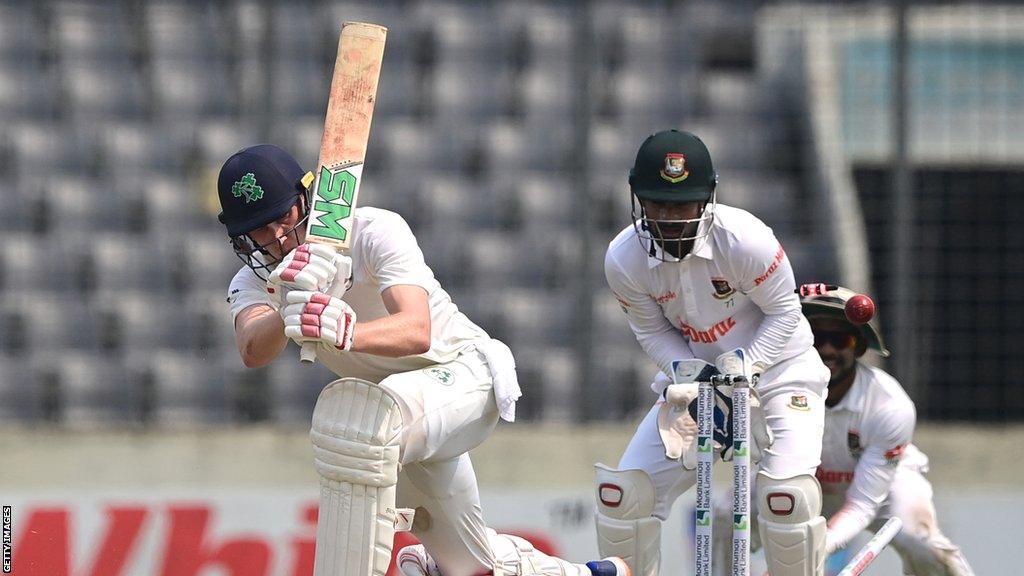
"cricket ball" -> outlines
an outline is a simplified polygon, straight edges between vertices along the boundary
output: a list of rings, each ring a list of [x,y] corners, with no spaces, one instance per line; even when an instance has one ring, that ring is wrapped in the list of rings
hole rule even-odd
[[[864,324],[870,321],[873,317],[875,313],[875,305],[871,298],[861,293],[850,298],[845,305],[845,315],[850,322],[856,325]]]

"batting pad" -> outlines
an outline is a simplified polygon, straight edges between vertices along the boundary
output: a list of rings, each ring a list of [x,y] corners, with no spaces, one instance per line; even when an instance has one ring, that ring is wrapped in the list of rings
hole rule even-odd
[[[653,516],[656,497],[653,482],[645,471],[637,469],[617,470],[598,463],[595,467],[598,493],[596,516],[598,547],[601,556],[616,556],[624,559],[635,576],[657,576],[660,568],[661,520]]]
[[[394,535],[396,490],[400,450],[399,437],[402,425],[401,413],[394,399],[381,388],[366,381],[348,378],[332,382],[321,393],[315,407],[310,435],[313,444],[316,469],[321,478],[320,502],[316,544],[315,576],[385,576],[390,562]]]

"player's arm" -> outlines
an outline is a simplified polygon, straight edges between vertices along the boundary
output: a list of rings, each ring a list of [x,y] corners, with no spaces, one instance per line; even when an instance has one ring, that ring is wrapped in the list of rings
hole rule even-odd
[[[620,265],[610,249],[605,258],[605,273],[608,284],[627,316],[628,323],[642,349],[662,370],[664,374],[671,375],[672,371],[671,364],[673,360],[688,359],[695,357],[683,335],[670,323],[653,297],[641,288]]]
[[[740,289],[761,309],[765,316],[746,352],[752,363],[760,363],[766,368],[774,364],[794,333],[802,318],[801,308],[798,296],[794,293],[795,283],[793,270],[782,246],[768,227],[761,224],[759,229],[751,229],[748,234],[736,247],[733,264],[736,275],[740,282]]]
[[[845,546],[874,520],[880,507],[888,495],[896,475],[897,468],[904,449],[911,441],[916,418],[912,407],[895,407],[872,415],[872,423],[879,428],[870,432],[863,430],[867,445],[857,464],[852,482],[847,492],[843,506],[829,518],[826,545],[827,554]]]
[[[431,342],[431,321],[428,294],[423,287],[411,285],[394,285],[383,290],[381,296],[389,315],[369,322],[357,322],[355,326],[352,351],[390,357],[398,357],[423,354],[430,350]]]
[[[235,319],[235,327],[236,343],[243,362],[247,367],[254,368],[267,365],[283,351],[288,341],[284,334],[284,324],[282,318],[271,306],[264,304],[254,304],[240,311]]]

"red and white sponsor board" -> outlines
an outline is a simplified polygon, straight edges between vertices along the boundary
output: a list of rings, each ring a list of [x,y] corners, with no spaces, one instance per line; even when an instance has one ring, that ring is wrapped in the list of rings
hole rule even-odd
[[[122,491],[10,494],[2,496],[3,504],[13,506],[13,574],[21,576],[310,576],[313,568],[317,506],[315,487],[294,489],[185,490],[152,492]],[[525,536],[540,549],[580,563],[597,557],[593,518],[593,501],[589,491],[533,491],[517,490],[483,494],[483,505],[488,523],[500,531]],[[396,549],[417,541],[408,533],[396,536]]]

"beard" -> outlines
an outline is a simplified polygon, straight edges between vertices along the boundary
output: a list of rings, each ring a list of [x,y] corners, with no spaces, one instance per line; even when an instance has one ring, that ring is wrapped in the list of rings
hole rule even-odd
[[[692,250],[695,241],[693,239],[681,240],[678,238],[691,238],[696,235],[699,224],[695,222],[691,222],[677,228],[670,225],[666,231],[664,225],[656,225],[656,241],[663,251],[680,260]]]
[[[830,371],[830,378],[829,385],[833,385],[836,383],[841,382],[848,378],[854,373],[855,369],[856,361],[852,360],[845,363],[843,358],[839,356],[822,357],[823,362]]]

